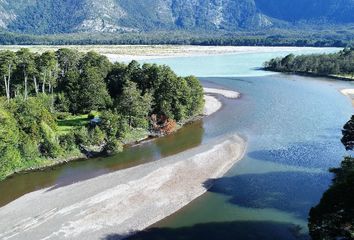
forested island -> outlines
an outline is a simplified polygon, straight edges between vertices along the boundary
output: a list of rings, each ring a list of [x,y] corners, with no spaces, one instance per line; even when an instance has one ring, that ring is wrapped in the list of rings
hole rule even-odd
[[[335,168],[330,170],[335,176],[332,184],[328,190],[324,194],[319,204],[310,210],[309,226],[311,238],[315,240],[334,239],[354,239],[354,158],[348,156],[344,158],[339,168]],[[347,150],[354,150],[354,116],[344,125],[342,142]]]
[[[303,74],[317,76],[322,76],[335,78],[349,80],[354,80],[354,48],[347,48],[337,53],[331,54],[321,54],[305,55],[295,56],[294,54],[290,54],[283,58],[276,58],[272,59],[264,64],[264,69],[271,71],[290,73]]]
[[[178,77],[169,67],[149,64],[140,65],[137,61],[132,61],[128,65],[120,63],[111,63],[108,58],[95,52],[81,53],[75,50],[62,48],[57,51],[48,51],[41,54],[34,53],[27,49],[22,49],[16,52],[8,51],[0,51],[0,95],[0,180],[16,172],[26,169],[52,165],[64,160],[81,157],[84,153],[89,155],[95,152],[108,154],[121,151],[125,144],[137,141],[150,135],[159,136],[172,132],[180,125],[201,114],[204,106],[203,89],[198,79],[192,76],[186,77]]]

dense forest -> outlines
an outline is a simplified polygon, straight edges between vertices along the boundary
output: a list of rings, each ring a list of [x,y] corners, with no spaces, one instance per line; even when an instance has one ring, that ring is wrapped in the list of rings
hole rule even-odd
[[[194,77],[178,77],[169,67],[147,64],[141,65],[135,61],[128,64],[112,63],[104,56],[93,52],[83,54],[75,50],[61,49],[55,52],[48,51],[41,54],[32,53],[27,49],[22,49],[18,52],[6,51],[0,51],[0,73],[1,77],[0,86],[0,117],[0,180],[13,172],[28,168],[53,164],[57,160],[77,156],[81,156],[81,152],[97,152],[110,153],[122,150],[123,145],[131,141],[135,141],[149,134],[167,134],[175,130],[178,123],[182,123],[201,113],[204,105],[203,90],[199,81]]]
[[[339,168],[335,168],[330,170],[335,176],[332,184],[328,190],[324,194],[319,204],[310,210],[309,226],[311,238],[315,240],[321,240],[340,239],[347,240],[354,239],[354,162],[354,158],[350,157],[345,157]],[[342,142],[345,146],[347,150],[354,150],[354,115],[351,120],[344,126]]]
[[[354,78],[354,48],[347,48],[337,53],[331,54],[324,54],[304,55],[296,56],[292,54],[288,55],[283,58],[278,58],[272,59],[264,64],[266,70],[281,72],[297,73],[314,74],[312,75],[327,76],[338,77],[352,79]]]
[[[172,32],[164,31],[158,31],[147,33],[123,33],[119,34],[113,33],[83,33],[67,34],[45,35],[38,35],[11,33],[0,30],[0,44],[5,45],[89,45],[93,44],[97,45],[102,44],[107,45],[122,44],[141,45],[164,44],[187,45],[222,46],[272,46],[325,47],[345,47],[354,45],[353,37],[354,35],[353,31],[348,32],[344,30],[339,33],[332,31],[313,34],[306,33],[302,31],[290,31],[280,30],[282,31],[248,32],[226,33],[225,32],[213,33],[177,31]]]

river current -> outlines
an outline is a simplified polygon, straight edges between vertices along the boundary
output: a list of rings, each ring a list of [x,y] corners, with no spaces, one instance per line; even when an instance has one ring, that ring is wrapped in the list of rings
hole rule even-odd
[[[207,193],[173,215],[154,225],[151,229],[132,238],[139,239],[308,239],[307,220],[309,209],[317,204],[330,183],[332,175],[327,170],[338,165],[346,153],[340,142],[341,128],[353,112],[350,100],[338,92],[342,88],[353,87],[351,83],[332,80],[271,73],[258,70],[264,61],[277,56],[286,56],[287,51],[267,53],[249,53],[229,55],[157,59],[143,62],[151,62],[168,65],[180,75],[197,75],[205,86],[235,90],[241,93],[241,99],[233,100],[217,96],[224,104],[221,110],[213,115],[183,128],[175,134],[126,149],[123,153],[107,158],[101,158],[74,162],[39,172],[17,175],[0,183],[0,205],[4,205],[26,193],[45,187],[55,188],[124,168],[152,161],[175,154],[209,141],[215,137],[236,132],[248,141],[248,149],[245,157],[230,170],[227,175],[219,179],[210,179],[215,184]],[[311,50],[303,49],[297,53],[332,52],[336,49],[323,49]]]

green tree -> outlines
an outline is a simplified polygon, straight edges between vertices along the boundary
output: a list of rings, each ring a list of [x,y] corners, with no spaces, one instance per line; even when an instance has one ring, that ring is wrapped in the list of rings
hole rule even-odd
[[[106,56],[98,54],[98,53],[91,51],[87,53],[86,53],[80,61],[79,65],[79,69],[82,71],[87,71],[87,69],[97,68],[96,69],[97,73],[99,73],[101,78],[105,79],[107,75],[111,69],[112,65],[112,64]]]
[[[76,50],[65,48],[61,48],[56,51],[56,55],[60,70],[60,74],[62,78],[63,77],[65,76],[67,72],[71,71],[76,70],[78,69],[79,63],[81,56],[81,54]]]
[[[69,152],[75,150],[77,146],[76,145],[75,133],[74,132],[70,132],[70,133],[63,135],[59,136],[59,144],[64,150]]]
[[[10,100],[11,96],[11,79],[13,71],[16,69],[17,62],[17,58],[15,53],[11,51],[1,51],[0,54],[0,73],[3,78],[4,82],[4,87],[6,96],[8,101]]]
[[[95,126],[94,128],[90,130],[90,141],[92,145],[100,145],[104,144],[106,138],[105,133],[99,128],[101,127]]]
[[[36,71],[35,56],[35,54],[31,53],[29,49],[25,48],[24,48],[15,53],[17,54],[18,62],[18,66],[17,68],[22,72],[24,81],[24,99],[27,100],[28,96],[28,80],[29,76],[31,76],[35,75]]]
[[[57,58],[56,57],[55,52],[51,51],[47,51],[37,57],[37,63],[36,63],[39,70],[41,82],[42,82],[42,93],[46,93],[46,89],[49,94],[53,94],[53,91],[55,86],[57,82],[58,72],[59,71]],[[38,94],[38,86],[36,91]]]
[[[31,137],[25,134],[22,134],[21,137],[21,142],[19,147],[21,154],[21,158],[27,161],[33,161],[39,158],[40,157],[39,146],[38,142],[30,138]]]
[[[21,163],[21,156],[19,151],[20,137],[20,133],[14,117],[11,113],[6,110],[0,105],[0,180],[6,176],[11,173],[19,167]]]
[[[79,111],[80,104],[79,100],[81,87],[80,80],[80,74],[78,71],[74,70],[69,70],[62,79],[63,79],[61,83],[61,88],[65,98],[68,100],[67,104],[70,112],[74,113],[78,113]]]
[[[19,98],[15,99],[9,103],[9,109],[13,114],[18,124],[18,128],[25,134],[29,135],[32,141],[40,142],[43,136],[41,130],[41,126],[42,122],[46,123],[50,128],[55,130],[57,126],[56,122],[53,115],[49,110],[50,106],[50,100],[44,96],[42,97],[31,97],[26,101]]]
[[[78,112],[83,113],[87,113],[94,110],[103,110],[107,108],[107,106],[111,105],[111,99],[108,93],[106,85],[104,81],[100,72],[95,68],[91,68],[87,67],[80,76],[78,84],[78,91],[73,94],[77,95],[73,98],[77,99],[78,105]]]
[[[107,84],[108,90],[112,98],[116,99],[117,98],[121,95],[123,91],[123,87],[126,82],[130,80],[128,75],[127,77],[127,65],[120,63],[114,63],[111,70],[108,74],[105,80]]]
[[[341,140],[347,151],[348,150],[353,150],[354,148],[354,114],[349,121],[344,125],[342,132],[343,136]]]
[[[60,146],[59,141],[55,132],[46,122],[42,121],[40,124],[40,129],[42,137],[40,144],[40,149],[42,156],[47,157],[54,158],[58,157],[62,154],[62,150]]]
[[[133,82],[129,81],[123,88],[123,92],[119,99],[118,106],[118,110],[123,116],[127,118],[130,127],[146,127],[147,123],[147,118],[149,113],[151,109],[152,101],[152,96],[149,92],[144,95],[141,95],[141,91],[137,88],[137,84]]]
[[[188,112],[188,116],[193,116],[202,113],[204,108],[204,91],[202,86],[197,78],[193,76],[190,76],[185,78],[186,83],[187,81],[188,88],[190,91],[190,95],[185,97],[188,97],[187,101],[188,105],[187,106]]]

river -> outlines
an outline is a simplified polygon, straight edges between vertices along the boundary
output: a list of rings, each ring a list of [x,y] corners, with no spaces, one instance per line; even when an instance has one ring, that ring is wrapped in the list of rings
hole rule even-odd
[[[42,171],[17,175],[0,183],[0,205],[4,205],[26,193],[45,187],[59,187],[121,169],[155,160],[178,153],[207,142],[220,135],[237,132],[247,139],[249,148],[245,157],[222,178],[213,180],[214,186],[205,194],[178,212],[158,223],[146,232],[139,234],[131,239],[295,239],[307,239],[307,220],[309,208],[317,204],[322,194],[327,188],[331,179],[328,168],[338,166],[345,152],[340,142],[341,128],[353,112],[350,100],[340,94],[338,89],[353,86],[349,83],[331,80],[270,73],[257,70],[264,61],[276,56],[283,56],[289,52],[281,52],[175,58],[156,59],[150,61],[168,65],[179,74],[184,75],[193,74],[199,76],[204,85],[235,90],[242,94],[241,99],[236,101],[219,97],[224,104],[223,108],[216,114],[187,126],[173,135],[158,139],[130,148],[115,156],[74,162]],[[317,52],[331,52],[335,49],[318,49]],[[299,53],[310,53],[304,49]]]

